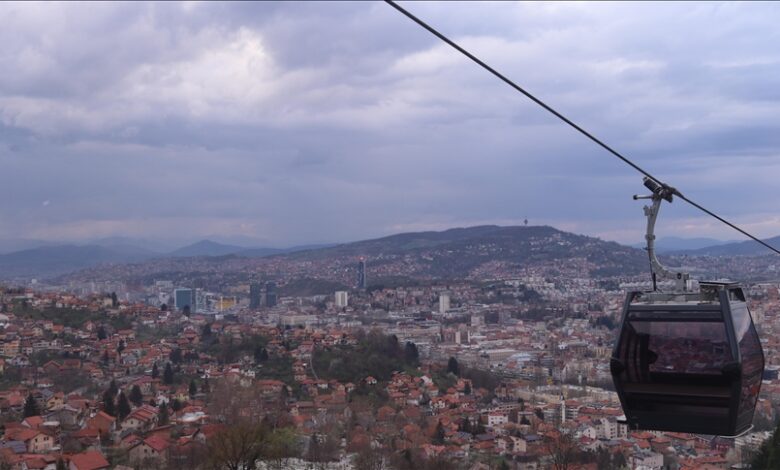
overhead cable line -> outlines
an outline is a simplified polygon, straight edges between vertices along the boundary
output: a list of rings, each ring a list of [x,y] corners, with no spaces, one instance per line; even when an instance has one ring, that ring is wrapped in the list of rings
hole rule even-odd
[[[687,203],[764,246],[779,255],[780,251],[776,248],[708,209],[688,198],[675,188],[667,185],[647,171],[598,138],[593,135],[537,97],[507,77],[419,18],[392,0],[385,0],[385,2],[435,36],[489,72],[496,77],[540,106],[628,165],[646,177],[654,181]]]

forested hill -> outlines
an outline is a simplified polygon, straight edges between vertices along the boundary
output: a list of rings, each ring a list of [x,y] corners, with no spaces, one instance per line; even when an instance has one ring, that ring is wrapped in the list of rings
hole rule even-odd
[[[297,260],[313,260],[327,258],[354,258],[365,257],[375,263],[405,257],[418,261],[421,272],[432,276],[459,277],[486,263],[492,262],[518,264],[528,266],[573,260],[585,260],[590,264],[591,274],[636,274],[646,269],[647,257],[642,250],[595,238],[566,232],[547,226],[494,226],[490,225],[435,231],[407,233],[283,255],[285,258]]]
[[[554,277],[631,276],[643,273],[647,270],[647,256],[643,250],[596,238],[562,231],[548,226],[478,226],[448,230],[397,234],[385,237],[313,249],[256,257],[237,253],[224,256],[162,257],[131,264],[93,267],[61,277],[60,281],[71,279],[131,279],[144,283],[158,277],[190,281],[194,273],[212,280],[214,276],[240,283],[259,272],[278,279],[315,280],[349,286],[354,282],[354,271],[359,259],[364,258],[367,262],[370,280],[398,278],[407,282],[412,279],[490,279],[525,275]],[[297,285],[301,292],[320,291],[315,285]],[[329,284],[328,291],[338,288],[336,284]]]

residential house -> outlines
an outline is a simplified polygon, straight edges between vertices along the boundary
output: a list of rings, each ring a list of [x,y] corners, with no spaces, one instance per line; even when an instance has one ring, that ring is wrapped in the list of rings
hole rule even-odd
[[[72,455],[69,462],[69,470],[102,470],[110,468],[110,464],[103,455],[102,453],[96,450],[92,450]]]
[[[128,455],[130,462],[134,462],[142,465],[150,460],[156,460],[164,462],[167,458],[168,451],[171,445],[168,440],[158,435],[154,435],[145,439],[131,447],[128,451]]]
[[[54,438],[45,432],[37,429],[31,429],[23,426],[6,429],[5,436],[5,441],[18,441],[24,443],[28,453],[43,453],[51,450],[54,446]]]
[[[157,425],[158,417],[158,409],[149,405],[143,405],[130,413],[122,423],[122,428],[126,430],[142,431],[146,431]]]
[[[116,418],[108,414],[103,411],[99,411],[98,413],[91,418],[87,420],[87,427],[92,428],[98,430],[102,434],[107,434],[112,432],[116,430]]]

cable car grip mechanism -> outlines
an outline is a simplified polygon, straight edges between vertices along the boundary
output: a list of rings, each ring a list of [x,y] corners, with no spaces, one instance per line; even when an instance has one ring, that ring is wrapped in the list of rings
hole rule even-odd
[[[651,191],[651,195],[634,195],[633,200],[648,199],[652,201],[652,205],[642,207],[647,218],[647,225],[645,238],[647,244],[646,248],[649,257],[653,284],[653,290],[657,292],[657,277],[660,276],[664,278],[672,279],[676,282],[675,291],[687,292],[691,290],[690,274],[684,272],[672,270],[667,268],[658,260],[655,248],[655,241],[656,237],[654,233],[655,225],[662,201],[673,202],[673,195],[681,195],[676,188],[660,183],[646,176],[643,180],[643,185]]]

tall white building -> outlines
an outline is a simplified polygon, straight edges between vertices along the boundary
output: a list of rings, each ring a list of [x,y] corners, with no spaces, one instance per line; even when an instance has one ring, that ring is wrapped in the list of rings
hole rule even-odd
[[[439,299],[439,313],[441,314],[445,314],[450,308],[450,298],[449,294],[440,294]]]
[[[348,304],[348,292],[344,291],[336,291],[334,295],[335,299],[335,303],[336,307],[341,308],[346,307]]]

